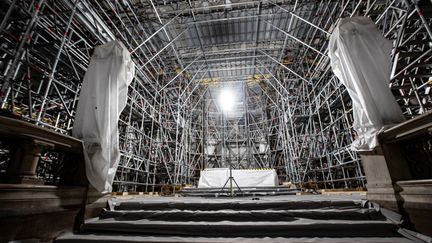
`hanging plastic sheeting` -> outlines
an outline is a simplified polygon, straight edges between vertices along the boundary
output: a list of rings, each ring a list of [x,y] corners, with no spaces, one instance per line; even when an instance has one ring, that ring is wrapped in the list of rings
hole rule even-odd
[[[130,84],[134,76],[134,64],[131,60],[130,54],[121,42],[113,41],[106,44],[96,47],[83,81],[72,134],[76,137],[83,140],[84,146],[87,177],[91,185],[101,192],[111,192],[114,178],[120,158],[118,126],[119,115],[126,105],[128,85]]]
[[[239,187],[273,187],[278,185],[278,179],[276,171],[273,169],[261,169],[257,170],[251,169],[250,170],[232,169],[232,175]],[[230,173],[229,168],[211,168],[203,170],[200,174],[200,178],[198,184],[198,188],[222,188],[225,184],[229,178]],[[229,183],[226,184],[229,186]]]
[[[372,150],[378,145],[377,134],[384,128],[401,122],[405,120],[401,110],[396,101],[389,88],[389,80],[391,69],[391,61],[390,57],[392,46],[391,41],[384,38],[376,26],[369,18],[363,17],[355,17],[353,18],[345,18],[340,21],[330,37],[329,50],[329,54],[333,71],[338,78],[346,87],[353,103],[354,129],[357,133],[357,137],[351,146],[353,150],[363,151]]]

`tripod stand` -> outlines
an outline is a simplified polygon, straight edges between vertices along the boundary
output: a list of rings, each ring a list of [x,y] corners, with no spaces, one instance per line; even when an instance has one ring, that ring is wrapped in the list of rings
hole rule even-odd
[[[225,183],[221,190],[221,192],[224,192],[224,190],[228,182],[229,182],[230,196],[233,197],[234,197],[234,195],[233,182],[234,182],[237,188],[240,192],[242,192],[241,189],[237,183],[232,175],[232,168],[230,165],[230,175],[226,182]]]

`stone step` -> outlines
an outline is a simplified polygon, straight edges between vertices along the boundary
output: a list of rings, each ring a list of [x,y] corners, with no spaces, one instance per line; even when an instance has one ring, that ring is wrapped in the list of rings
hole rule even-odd
[[[119,221],[132,220],[138,220],[145,219],[157,221],[170,221],[174,222],[183,221],[206,221],[210,222],[223,221],[232,221],[239,222],[260,220],[261,221],[292,221],[301,218],[315,219],[330,220],[334,219],[339,220],[386,220],[376,209],[366,209],[355,207],[357,208],[339,209],[316,209],[280,210],[247,210],[249,211],[233,210],[203,211],[199,210],[195,211],[189,210],[153,211],[140,210],[136,211],[103,211],[99,217],[101,219],[107,219],[111,218]]]
[[[175,201],[166,201],[162,200],[158,201],[134,200],[113,202],[114,208],[116,210],[156,210],[167,211],[175,209],[182,210],[200,210],[204,211],[227,210],[266,210],[270,209],[277,210],[306,209],[332,208],[351,207],[355,206],[357,207],[361,206],[362,202],[361,200],[333,200],[327,199],[319,200],[286,201],[282,200],[241,200],[219,199],[214,201],[208,200],[193,200],[183,201],[179,200]]]
[[[103,211],[99,217],[88,220],[83,226],[80,234],[67,233],[59,237],[55,242],[190,242],[328,242],[412,242],[397,233],[398,226],[384,217],[379,210],[372,207],[363,197],[351,196],[347,197],[315,195],[298,196],[264,197],[259,200],[251,200],[252,198],[211,199],[190,197],[184,198],[117,198],[112,200],[110,207],[112,211]]]
[[[244,222],[222,221],[215,222],[203,221],[194,222],[184,221],[180,222],[162,221],[154,221],[146,219],[136,220],[124,220],[120,221],[112,218],[104,219],[95,218],[87,222],[83,227],[83,232],[96,233],[135,233],[151,235],[203,236],[208,237],[308,237],[313,233],[314,237],[398,237],[396,226],[389,221],[365,220],[315,220],[302,218],[290,221],[250,221]]]
[[[140,242],[167,243],[176,243],[180,242],[187,243],[187,242],[194,243],[222,243],[231,242],[260,243],[264,242],[273,243],[337,243],[345,242],[376,243],[412,243],[413,241],[400,237],[388,237],[384,238],[378,237],[342,237],[338,238],[322,237],[321,238],[315,237],[289,238],[281,237],[253,237],[249,238],[241,237],[190,237],[168,236],[146,236],[129,234],[125,235],[109,234],[85,234],[77,235],[70,233],[66,233],[57,238],[55,242],[60,243],[77,243],[75,242],[86,243],[100,242],[109,243],[117,243],[121,242],[130,243]]]

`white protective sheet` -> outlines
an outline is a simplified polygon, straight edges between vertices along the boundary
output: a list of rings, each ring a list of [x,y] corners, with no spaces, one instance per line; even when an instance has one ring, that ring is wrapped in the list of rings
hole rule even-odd
[[[330,38],[329,49],[329,54],[333,71],[338,78],[346,87],[353,103],[354,129],[357,133],[357,137],[351,146],[353,150],[364,151],[371,150],[378,146],[377,134],[384,128],[401,122],[405,120],[400,108],[396,102],[389,88],[389,84],[391,68],[391,57],[390,57],[392,46],[391,41],[385,39],[374,23],[369,18],[363,17],[355,17],[351,18],[345,18],[340,21],[334,30]]]
[[[278,185],[278,178],[275,170],[270,169],[260,170],[242,170],[232,169],[232,175],[234,179],[240,187],[272,187]],[[198,188],[222,188],[227,181],[230,173],[228,168],[209,168],[201,171]],[[235,186],[234,182],[232,186]],[[229,186],[229,184],[226,185]]]
[[[87,177],[91,185],[101,192],[108,192],[112,191],[112,184],[120,158],[118,127],[118,123],[119,115],[126,105],[128,85],[130,84],[134,76],[134,64],[131,60],[130,54],[121,42],[113,41],[106,44],[96,47],[83,81],[73,128],[72,132],[73,136],[83,140],[84,146]]]

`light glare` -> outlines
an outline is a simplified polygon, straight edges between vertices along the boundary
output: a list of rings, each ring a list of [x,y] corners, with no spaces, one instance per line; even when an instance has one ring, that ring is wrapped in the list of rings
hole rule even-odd
[[[234,97],[231,91],[229,90],[222,90],[219,97],[219,102],[221,107],[223,111],[230,111],[233,109],[234,105]]]

